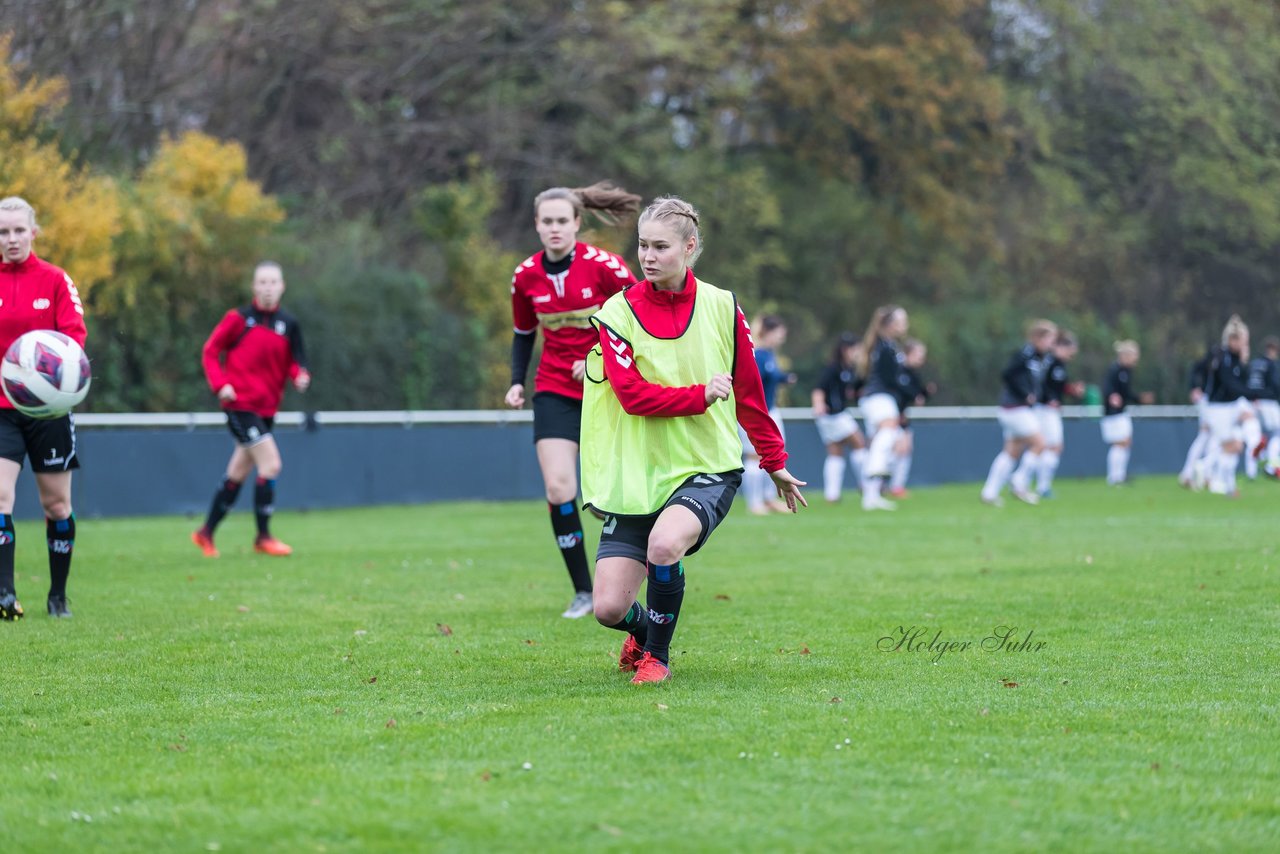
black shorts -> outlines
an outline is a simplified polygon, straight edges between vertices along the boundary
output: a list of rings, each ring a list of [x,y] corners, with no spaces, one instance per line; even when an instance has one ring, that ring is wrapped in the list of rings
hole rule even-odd
[[[253,412],[234,410],[226,410],[226,415],[228,428],[238,444],[247,447],[251,447],[260,443],[271,436],[274,423],[274,417],[264,417]]]
[[[701,535],[685,555],[692,555],[702,547],[712,532],[727,515],[742,479],[741,469],[715,474],[699,474],[690,477],[678,488],[658,512],[645,516],[606,516],[597,551],[597,560],[608,557],[624,557],[646,564],[648,538],[659,516],[667,507],[678,505],[691,510],[699,519],[702,525]]]
[[[582,401],[552,392],[536,392],[533,398],[534,428],[534,442],[551,438],[566,439],[576,443],[580,443],[580,428],[582,409]]]
[[[43,473],[69,471],[81,467],[77,452],[73,415],[68,414],[56,419],[37,419],[11,409],[0,409],[0,457],[22,464],[24,457],[30,457],[33,472]]]

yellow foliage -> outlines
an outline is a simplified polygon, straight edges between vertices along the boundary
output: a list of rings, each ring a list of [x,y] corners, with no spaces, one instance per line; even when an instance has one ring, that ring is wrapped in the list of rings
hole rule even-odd
[[[10,61],[8,37],[0,37],[0,153],[0,196],[20,195],[36,209],[40,231],[36,244],[36,253],[69,271],[83,295],[112,275],[114,264],[112,241],[121,228],[117,188],[111,180],[90,175],[87,171],[73,166],[54,144],[40,140],[44,121],[62,108],[66,89],[62,79],[20,81],[15,67]]]
[[[19,79],[16,68],[11,62],[11,36],[0,34],[0,134],[10,133],[16,136],[36,129],[43,114],[55,114],[64,106],[66,97],[66,83],[60,77],[43,80],[30,79],[24,82]]]

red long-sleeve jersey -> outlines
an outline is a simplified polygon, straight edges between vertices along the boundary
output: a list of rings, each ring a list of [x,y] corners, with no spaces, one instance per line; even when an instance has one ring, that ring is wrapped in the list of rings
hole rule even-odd
[[[572,378],[572,363],[583,359],[597,340],[588,318],[602,306],[605,300],[635,280],[627,266],[617,255],[578,241],[568,270],[558,275],[546,274],[542,262],[544,252],[540,252],[523,261],[514,272],[511,289],[515,333],[532,335],[540,325],[543,332],[543,349],[534,384],[535,391],[550,392],[581,400],[583,394],[582,383]]]
[[[636,366],[630,344],[609,338],[608,330],[602,326],[598,334],[607,378],[623,409],[631,415],[669,417],[698,415],[706,412],[705,384],[683,387],[666,387],[647,381]],[[739,306],[735,328],[735,354],[732,374],[736,416],[761,459],[761,468],[770,472],[782,469],[787,459],[784,441],[765,404],[765,396],[747,320]],[[687,329],[694,308],[697,286],[693,272],[688,272],[685,289],[680,293],[656,290],[647,279],[627,289],[624,297],[647,332],[654,337],[677,338]]]
[[[0,263],[0,354],[4,353],[14,341],[24,333],[38,329],[48,329],[62,332],[84,346],[87,333],[81,299],[71,278],[64,270],[39,258],[33,252],[21,263]],[[0,394],[0,409],[14,408],[6,396]]]
[[[282,400],[286,381],[297,378],[307,367],[300,325],[292,315],[280,308],[268,313],[254,304],[229,310],[213,331],[203,347],[202,364],[210,387],[215,396],[224,385],[230,384],[236,392],[235,400],[221,403],[223,409],[252,412],[266,418],[274,417]]]

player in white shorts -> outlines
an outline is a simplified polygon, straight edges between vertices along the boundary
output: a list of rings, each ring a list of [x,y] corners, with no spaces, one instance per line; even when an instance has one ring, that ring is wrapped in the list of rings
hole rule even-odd
[[[1233,315],[1223,329],[1222,346],[1211,349],[1207,366],[1206,395],[1208,399],[1206,414],[1211,436],[1206,462],[1209,491],[1237,498],[1236,472],[1248,435],[1259,428],[1252,406],[1247,399],[1249,332],[1240,317]]]
[[[894,510],[896,505],[882,496],[882,489],[891,475],[902,432],[897,394],[903,383],[902,369],[906,360],[897,342],[907,333],[909,322],[907,312],[897,305],[886,305],[875,309],[857,354],[858,370],[866,377],[860,404],[870,442],[862,484],[862,509],[867,510]]]
[[[1134,340],[1123,340],[1115,343],[1116,360],[1109,369],[1103,384],[1102,395],[1104,406],[1104,415],[1101,422],[1102,439],[1109,447],[1107,456],[1106,477],[1108,485],[1121,485],[1128,482],[1128,464],[1131,452],[1133,429],[1132,420],[1126,409],[1129,404],[1141,402],[1150,402],[1150,395],[1135,393],[1132,388],[1132,372],[1140,357],[1139,346]]]
[[[1033,407],[1040,399],[1046,368],[1045,359],[1057,338],[1058,328],[1049,320],[1037,320],[1029,326],[1027,343],[1015,353],[1001,375],[1002,383],[998,420],[1003,432],[1004,445],[992,463],[980,496],[984,503],[1001,506],[1000,493],[1024,455],[1031,455],[1026,471],[1028,475],[1011,482],[1011,490],[1015,497],[1028,504],[1038,504],[1038,496],[1029,489],[1028,473],[1038,467],[1040,454],[1044,449],[1044,440]]]
[[[1197,408],[1198,424],[1197,435],[1189,447],[1183,466],[1178,477],[1179,484],[1185,488],[1200,492],[1207,485],[1206,456],[1212,438],[1207,416],[1208,408],[1208,400],[1205,391],[1208,381],[1207,376],[1212,355],[1216,348],[1211,348],[1208,354],[1193,364],[1190,374],[1189,389],[1189,400]]]
[[[1245,449],[1245,468],[1247,477],[1251,480],[1256,479],[1260,462],[1259,458],[1266,452],[1261,468],[1267,473],[1275,477],[1277,463],[1280,463],[1280,442],[1277,437],[1280,426],[1280,369],[1277,365],[1277,357],[1280,353],[1280,339],[1269,337],[1264,341],[1262,355],[1252,357],[1249,361],[1248,396],[1253,403],[1261,429],[1250,435],[1250,443]]]
[[[843,486],[846,452],[854,468],[855,481],[859,479],[866,459],[866,442],[850,409],[855,405],[861,382],[854,366],[856,350],[860,342],[854,333],[846,332],[841,334],[835,346],[832,361],[825,368],[811,396],[815,424],[827,452],[823,470],[824,497],[830,504],[839,501]]]
[[[1023,459],[1011,480],[1016,483],[1029,483],[1034,476],[1036,494],[1042,499],[1052,497],[1052,483],[1061,459],[1064,443],[1064,435],[1061,407],[1067,395],[1079,398],[1083,392],[1083,383],[1069,381],[1067,365],[1078,352],[1077,340],[1070,331],[1059,330],[1052,352],[1046,356],[1044,380],[1039,403],[1033,407],[1044,443],[1044,448],[1040,454],[1037,467],[1032,468],[1030,455],[1024,454]]]

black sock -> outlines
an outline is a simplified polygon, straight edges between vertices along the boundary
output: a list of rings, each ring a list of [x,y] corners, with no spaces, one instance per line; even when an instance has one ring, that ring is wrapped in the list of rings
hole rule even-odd
[[[669,646],[674,633],[684,593],[685,579],[682,564],[678,562],[674,565],[662,565],[648,564],[647,604],[649,622],[645,650],[665,664],[669,659]]]
[[[211,536],[235,502],[241,489],[242,483],[225,478],[215,493],[204,527],[205,532]]]
[[[15,533],[12,514],[0,514],[0,591],[15,591]]]
[[[49,595],[65,597],[67,581],[70,572],[76,529],[73,515],[64,520],[47,519],[46,531],[49,554],[50,577],[51,581]]]
[[[628,612],[620,622],[607,627],[631,634],[643,648],[647,640],[650,623],[647,612],[638,601],[633,603]]]
[[[575,502],[569,502],[561,505],[549,504],[552,528],[559,548],[575,589],[579,592],[591,592],[593,588],[585,548],[581,521]]]
[[[274,496],[275,480],[259,477],[256,481],[254,496],[254,509],[259,539],[270,537],[269,528],[270,519],[274,511]]]

